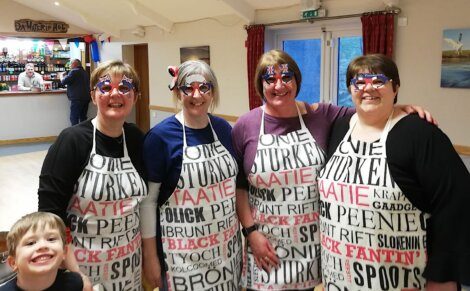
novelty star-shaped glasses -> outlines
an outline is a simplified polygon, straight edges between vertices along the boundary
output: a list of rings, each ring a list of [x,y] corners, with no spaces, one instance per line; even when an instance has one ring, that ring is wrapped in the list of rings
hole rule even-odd
[[[350,85],[353,85],[356,89],[357,90],[364,90],[367,85],[368,84],[372,84],[371,85],[374,89],[378,89],[382,87],[389,81],[391,81],[388,77],[382,74],[358,74],[356,78],[351,79]]]
[[[130,91],[134,89],[133,80],[124,75],[121,81],[117,86],[112,84],[111,81],[111,76],[107,75],[101,78],[100,78],[98,83],[97,83],[95,88],[98,88],[102,94],[107,94],[112,92],[115,87],[119,93],[122,94],[126,94],[130,92]]]
[[[178,87],[179,90],[183,92],[186,96],[193,96],[196,90],[197,90],[201,93],[199,94],[206,94],[210,92],[213,86],[212,83],[190,83],[192,84],[183,85]]]
[[[294,73],[290,71],[289,72],[288,64],[280,64],[279,66],[280,74],[276,74],[274,65],[268,66],[267,65],[266,72],[262,77],[267,84],[269,85],[277,83],[278,80],[281,80],[282,83],[285,84],[289,83],[293,78],[294,77]]]
[[[281,80],[282,83],[286,84],[290,82],[293,79],[294,73],[289,71],[284,73],[272,75],[264,74],[262,77],[267,84],[269,85],[277,83],[278,80]]]

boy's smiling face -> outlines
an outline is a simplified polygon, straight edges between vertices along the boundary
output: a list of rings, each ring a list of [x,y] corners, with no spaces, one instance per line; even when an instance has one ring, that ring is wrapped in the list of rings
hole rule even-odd
[[[15,257],[10,256],[7,260],[14,271],[18,272],[18,275],[25,276],[44,275],[52,272],[56,272],[63,261],[64,261],[66,253],[66,249],[61,238],[59,230],[51,228],[49,225],[43,226],[45,225],[39,224],[36,231],[28,230],[27,232],[20,240],[16,249]]]

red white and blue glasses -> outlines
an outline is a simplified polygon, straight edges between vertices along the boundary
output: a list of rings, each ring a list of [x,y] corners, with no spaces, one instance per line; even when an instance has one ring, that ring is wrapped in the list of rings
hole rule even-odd
[[[120,83],[116,85],[111,84],[111,79],[109,75],[107,75],[101,78],[100,78],[98,83],[97,83],[95,88],[98,88],[102,94],[110,94],[115,88],[121,94],[125,95],[134,89],[133,80],[129,78],[124,75]]]
[[[353,85],[355,89],[359,91],[363,91],[366,87],[368,83],[369,84],[375,89],[379,89],[383,87],[388,81],[391,81],[388,77],[382,74],[358,74],[355,78],[351,79],[350,84],[351,85]]]
[[[194,83],[189,84],[180,86],[177,88],[187,96],[193,96],[196,90],[197,90],[202,94],[206,94],[210,92],[213,86],[212,83],[207,82],[199,83],[194,82]]]

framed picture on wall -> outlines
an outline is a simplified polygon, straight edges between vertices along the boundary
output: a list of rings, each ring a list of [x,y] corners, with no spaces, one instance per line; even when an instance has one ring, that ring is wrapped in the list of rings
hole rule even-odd
[[[470,28],[466,28],[464,29],[448,29],[443,31],[442,63],[441,64],[441,87],[454,88],[470,88]]]
[[[180,59],[181,63],[182,63],[188,60],[200,60],[206,62],[209,66],[210,64],[210,50],[209,46],[198,46],[196,47],[184,47],[180,48]]]

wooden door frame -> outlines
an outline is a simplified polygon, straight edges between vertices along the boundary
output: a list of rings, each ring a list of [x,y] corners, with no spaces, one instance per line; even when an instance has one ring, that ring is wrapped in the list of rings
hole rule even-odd
[[[141,95],[139,99],[137,100],[135,108],[136,115],[135,117],[137,126],[141,129],[144,133],[148,131],[150,127],[150,121],[149,98],[149,76],[148,53],[148,44],[133,44],[134,50],[134,67],[140,79]]]

